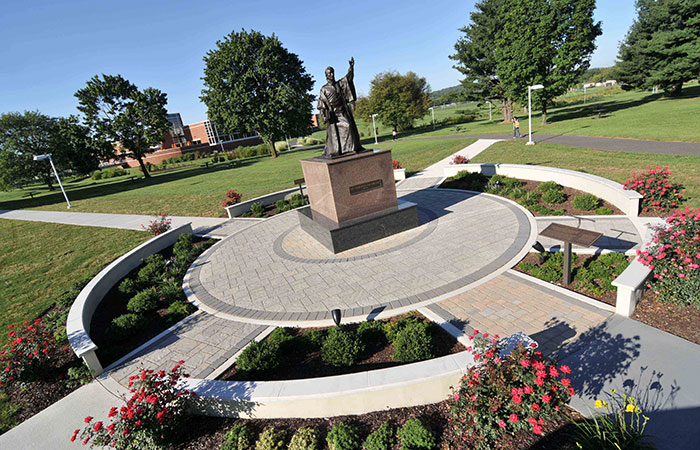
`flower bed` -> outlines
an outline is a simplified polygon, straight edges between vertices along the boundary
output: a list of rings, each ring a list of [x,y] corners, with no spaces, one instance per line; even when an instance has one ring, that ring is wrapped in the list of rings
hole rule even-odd
[[[253,379],[260,381],[297,379],[339,375],[389,367],[446,355],[466,350],[455,339],[439,327],[417,313],[399,316],[386,321],[371,321],[360,324],[352,324],[339,327],[310,329],[280,328],[276,330],[262,342],[251,344],[238,358],[235,365],[222,375],[219,379],[231,381],[241,381]]]
[[[308,197],[300,194],[295,194],[288,200],[279,200],[273,204],[268,205],[266,206],[258,202],[252,204],[249,212],[241,214],[242,217],[268,218],[280,213],[301,207],[309,204]]]
[[[181,287],[184,274],[196,257],[213,244],[214,240],[203,240],[188,234],[181,236],[175,244],[145,259],[143,263],[131,272],[110,290],[96,309],[91,324],[90,336],[98,347],[97,353],[99,359],[105,367],[130,351],[186,317],[197,309],[187,301]]]
[[[633,173],[631,178],[624,183],[625,189],[634,190],[643,195],[640,206],[642,215],[658,215],[679,207],[685,200],[683,197],[685,190],[681,184],[674,183],[670,180],[671,172],[667,166],[665,167],[648,167],[647,172],[638,173]]]
[[[488,177],[479,173],[472,173],[463,171],[441,183],[441,188],[460,189],[489,193],[505,197],[517,202],[526,208],[536,216],[567,215],[615,215],[622,214],[620,210],[608,202],[594,196],[572,188],[562,186],[552,182],[541,182],[529,180],[522,180],[500,175]]]

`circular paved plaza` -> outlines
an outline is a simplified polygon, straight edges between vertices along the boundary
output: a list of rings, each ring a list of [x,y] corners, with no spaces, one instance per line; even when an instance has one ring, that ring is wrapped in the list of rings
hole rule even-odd
[[[259,321],[272,324],[326,320],[330,318],[330,309],[341,308],[344,318],[360,319],[379,314],[390,315],[424,304],[509,268],[529,249],[534,239],[529,213],[510,201],[490,195],[438,189],[428,189],[417,191],[398,191],[400,199],[417,203],[421,225],[414,229],[337,254],[333,254],[300,229],[296,210],[257,223],[221,241],[204,253],[193,265],[185,279],[185,287],[189,298],[205,309],[227,318]]]

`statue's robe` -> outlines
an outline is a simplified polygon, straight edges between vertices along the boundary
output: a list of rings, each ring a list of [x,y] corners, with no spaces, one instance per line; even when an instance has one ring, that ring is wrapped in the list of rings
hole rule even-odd
[[[318,104],[318,108],[327,126],[327,133],[326,142],[323,154],[324,157],[336,157],[347,154],[351,154],[362,151],[359,133],[353,117],[354,104],[356,97],[355,88],[353,82],[353,73],[351,69],[346,76],[332,83],[328,83],[321,88]]]

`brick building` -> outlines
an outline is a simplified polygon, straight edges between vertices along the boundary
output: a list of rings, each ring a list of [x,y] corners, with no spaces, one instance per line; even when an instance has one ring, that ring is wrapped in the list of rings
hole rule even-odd
[[[215,124],[208,120],[184,126],[179,113],[173,113],[166,116],[167,120],[171,123],[171,127],[164,137],[161,145],[153,148],[153,152],[146,155],[144,161],[155,165],[166,159],[190,152],[230,151],[240,146],[248,146],[262,144],[262,140],[256,133],[237,133],[231,134],[219,133]],[[131,167],[138,167],[138,161],[127,156],[123,163]]]

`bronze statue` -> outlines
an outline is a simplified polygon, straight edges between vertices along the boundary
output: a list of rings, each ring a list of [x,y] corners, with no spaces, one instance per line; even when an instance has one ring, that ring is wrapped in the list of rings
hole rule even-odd
[[[354,71],[354,57],[349,60],[349,69],[347,75],[336,82],[333,67],[328,67],[325,72],[328,83],[321,88],[318,104],[318,109],[327,127],[327,134],[325,147],[322,156],[326,158],[333,158],[363,151],[360,141],[359,133],[353,117],[354,103],[357,98],[353,81]]]

